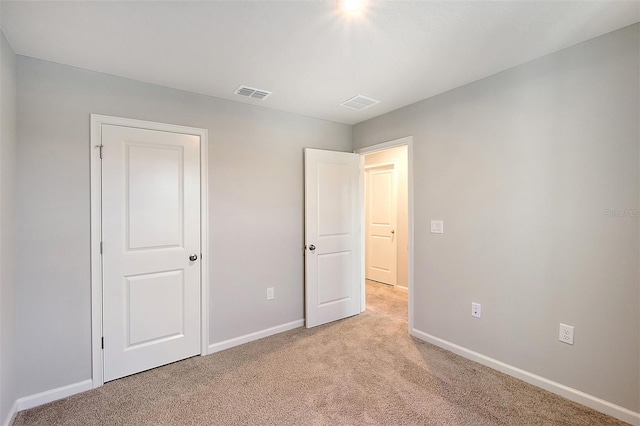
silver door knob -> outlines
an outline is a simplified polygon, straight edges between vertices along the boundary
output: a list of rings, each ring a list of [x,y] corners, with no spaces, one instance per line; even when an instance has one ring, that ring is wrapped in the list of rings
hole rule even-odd
[[[196,261],[198,258],[199,257],[195,254],[193,254],[189,256],[189,260],[192,261]]]
[[[311,251],[315,251],[316,247],[316,246],[312,244],[312,245],[309,246],[309,250]]]

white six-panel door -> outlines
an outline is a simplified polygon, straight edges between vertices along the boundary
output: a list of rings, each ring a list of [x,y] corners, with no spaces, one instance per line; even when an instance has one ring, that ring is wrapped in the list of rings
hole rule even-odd
[[[102,167],[103,308],[104,364],[104,382],[199,354],[200,350],[200,142],[199,136],[102,124],[103,161]]]
[[[396,285],[396,268],[397,260],[396,255],[397,239],[395,234],[397,201],[395,169],[393,164],[366,168],[366,208],[366,278],[392,285]]]
[[[311,327],[359,314],[361,310],[361,214],[359,181],[360,165],[360,156],[356,154],[310,149],[305,149],[305,281],[306,327]]]

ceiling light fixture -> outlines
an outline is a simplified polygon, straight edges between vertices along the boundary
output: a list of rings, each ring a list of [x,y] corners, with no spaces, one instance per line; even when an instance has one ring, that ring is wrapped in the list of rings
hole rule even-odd
[[[364,6],[365,0],[340,0],[341,7],[345,12],[350,13],[356,13],[360,11]]]

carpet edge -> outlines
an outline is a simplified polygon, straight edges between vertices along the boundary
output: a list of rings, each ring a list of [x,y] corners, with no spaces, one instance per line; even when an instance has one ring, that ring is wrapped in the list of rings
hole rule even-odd
[[[221,342],[215,343],[209,345],[207,354],[211,354],[256,340],[257,340],[294,329],[303,326],[305,321],[304,318],[291,322],[272,327],[230,339]]]
[[[594,396],[519,368],[434,336],[414,328],[409,331],[412,336],[454,353],[465,358],[496,370],[563,397],[574,402],[578,403],[636,426],[640,426],[640,413],[631,410]]]
[[[93,383],[91,379],[87,379],[82,381],[30,395],[18,398],[15,403],[16,409],[16,413],[25,410],[74,395],[83,392],[93,389]]]

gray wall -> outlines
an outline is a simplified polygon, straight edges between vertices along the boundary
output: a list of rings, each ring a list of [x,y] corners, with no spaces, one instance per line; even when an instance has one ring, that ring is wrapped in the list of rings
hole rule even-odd
[[[638,24],[355,126],[353,133],[355,148],[410,135],[414,135],[415,257],[415,328],[639,412],[640,298],[638,282],[639,234],[637,211],[639,204],[639,28]],[[16,140],[13,53],[2,38],[2,80],[0,204],[1,235],[0,414],[4,414],[14,399],[90,378],[89,173],[89,113],[97,113],[208,128],[210,133],[210,193],[211,343],[303,318],[302,247],[303,242],[302,147],[345,150],[351,149],[351,127],[123,79],[18,56],[18,167],[11,160]],[[11,242],[11,181],[17,168],[17,250]],[[576,326],[576,344],[570,347],[557,341],[559,321]],[[11,337],[14,286],[9,274],[16,259],[16,338]],[[444,219],[446,234],[429,234],[429,219]],[[470,317],[470,301],[483,303],[483,319]],[[276,300],[265,301],[265,288],[276,286]],[[16,393],[9,374],[18,370]],[[12,351],[20,355],[12,369]],[[252,250],[256,244],[269,249]]]
[[[147,84],[19,56],[18,61],[18,126],[20,137],[18,152],[18,231],[16,313],[19,396],[29,395],[90,378],[90,262],[89,113],[97,113],[205,128],[209,130],[210,266],[211,344],[303,318],[303,147],[343,150],[351,150],[351,126],[343,125]],[[266,289],[275,286],[275,300],[266,302]]]
[[[16,396],[16,385],[14,371],[14,301],[15,283],[14,279],[15,265],[15,223],[14,208],[16,161],[17,127],[16,110],[17,106],[16,89],[16,56],[1,30],[0,31],[0,422],[4,422]]]
[[[354,126],[354,147],[358,148],[410,135],[414,135],[415,265],[415,325],[416,329],[635,411],[640,411],[640,316],[638,263],[639,257],[639,25],[637,24]],[[558,342],[559,322],[575,326],[575,346]],[[442,219],[445,223],[445,235],[430,234],[429,220]],[[482,303],[483,318],[479,320],[470,316],[471,301]],[[617,210],[612,217],[607,210]]]

